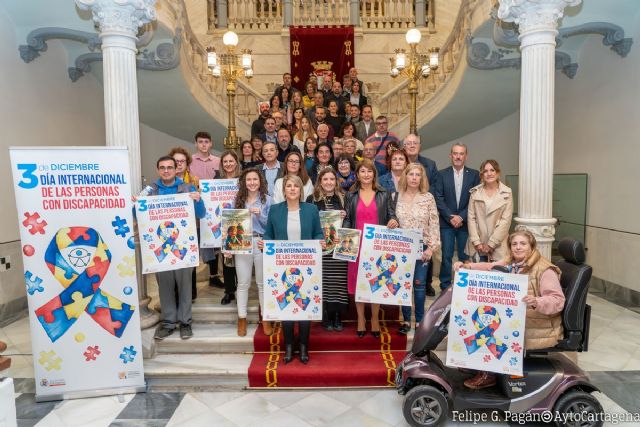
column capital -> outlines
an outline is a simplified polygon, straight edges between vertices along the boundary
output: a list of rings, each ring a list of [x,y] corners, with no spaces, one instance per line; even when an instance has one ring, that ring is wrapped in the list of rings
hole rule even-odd
[[[75,0],[78,7],[83,10],[92,10],[93,20],[99,27],[102,33],[111,32],[122,33],[135,36],[137,34],[140,27],[156,19],[156,11],[155,6],[156,0]]]
[[[500,0],[498,15],[499,19],[506,22],[513,22],[519,25],[520,31],[522,33],[538,28],[547,30],[551,29],[555,30],[557,26],[557,21],[562,18],[566,7],[575,6],[581,3],[582,0]]]

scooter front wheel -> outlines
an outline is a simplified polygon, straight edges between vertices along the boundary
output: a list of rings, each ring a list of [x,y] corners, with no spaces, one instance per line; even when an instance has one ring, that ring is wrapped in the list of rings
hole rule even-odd
[[[603,423],[602,419],[603,409],[598,400],[590,394],[582,391],[570,391],[559,398],[556,403],[554,409],[554,413],[562,418],[556,421],[557,427],[601,427]]]
[[[442,392],[434,387],[426,385],[420,385],[411,389],[405,397],[403,405],[403,415],[408,424],[414,427],[433,427],[438,426],[447,419],[448,411],[448,404],[446,399]]]

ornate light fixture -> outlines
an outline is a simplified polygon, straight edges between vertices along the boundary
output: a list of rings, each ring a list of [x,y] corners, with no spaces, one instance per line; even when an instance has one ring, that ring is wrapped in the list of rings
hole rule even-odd
[[[430,75],[431,71],[437,69],[439,64],[439,47],[434,47],[429,49],[427,54],[423,54],[418,51],[417,47],[421,39],[421,34],[420,30],[414,28],[407,31],[405,38],[410,48],[408,53],[403,49],[396,49],[394,57],[390,58],[390,73],[391,77],[395,78],[402,74],[409,80],[408,91],[411,97],[410,118],[410,133],[417,134],[416,112],[417,108],[417,95],[419,90],[418,81],[421,77],[426,78]]]
[[[235,118],[234,101],[236,94],[236,80],[243,75],[249,80],[253,75],[253,62],[251,49],[242,49],[240,54],[236,54],[235,49],[238,43],[238,35],[232,31],[228,31],[223,36],[223,43],[227,51],[218,55],[213,47],[207,47],[207,62],[213,76],[217,78],[223,77],[226,82],[227,98],[227,104],[229,115],[227,136],[224,140],[224,145],[226,149],[233,149],[237,150],[240,146],[240,139],[236,133]]]

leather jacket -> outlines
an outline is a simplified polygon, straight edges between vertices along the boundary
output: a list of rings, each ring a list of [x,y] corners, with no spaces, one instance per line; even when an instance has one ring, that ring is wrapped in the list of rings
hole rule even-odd
[[[391,219],[397,220],[395,212],[395,204],[393,201],[390,193],[383,189],[376,189],[375,200],[378,213],[378,225],[386,226]],[[357,207],[359,199],[359,190],[355,190],[355,191],[347,193],[345,199],[345,205],[346,217],[344,218],[343,225],[344,228],[355,228],[356,224]]]

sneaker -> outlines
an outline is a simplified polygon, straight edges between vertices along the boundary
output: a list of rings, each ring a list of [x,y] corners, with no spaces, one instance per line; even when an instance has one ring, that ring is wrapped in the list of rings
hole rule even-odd
[[[174,331],[174,329],[165,327],[161,325],[156,329],[155,335],[154,333],[154,338],[158,340],[162,340],[167,337],[171,335]]]
[[[180,328],[180,335],[181,339],[185,340],[190,338],[194,336],[192,330],[191,325],[181,325]]]
[[[410,324],[406,323],[402,323],[400,327],[399,328],[398,333],[401,335],[406,335],[410,332],[411,328]]]

